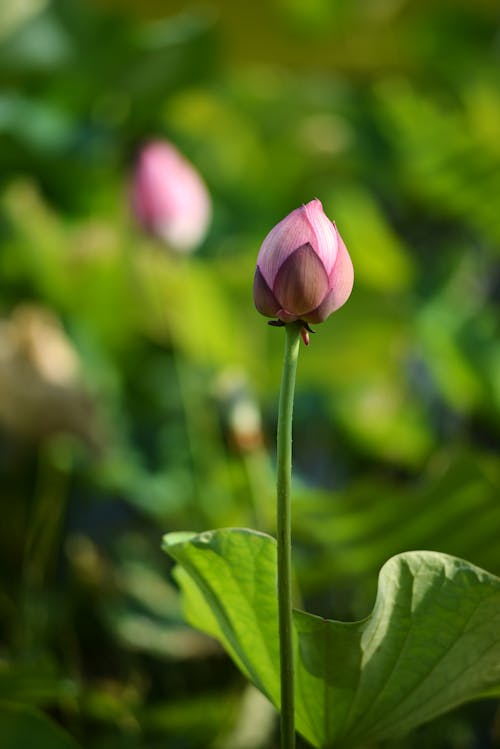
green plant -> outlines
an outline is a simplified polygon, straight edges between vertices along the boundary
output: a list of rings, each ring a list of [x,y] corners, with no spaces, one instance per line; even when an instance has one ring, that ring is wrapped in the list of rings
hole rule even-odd
[[[318,200],[289,215],[268,235],[258,256],[255,291],[256,306],[262,313],[279,317],[272,324],[287,328],[278,424],[277,481],[277,544],[270,536],[246,529],[223,529],[200,534],[176,533],[165,536],[164,549],[178,562],[175,574],[184,594],[187,620],[221,642],[244,674],[262,691],[281,712],[282,749],[293,749],[295,727],[315,747],[352,747],[371,741],[395,737],[466,701],[500,693],[500,579],[460,559],[436,552],[424,551],[407,552],[391,558],[381,569],[376,603],[370,615],[361,621],[346,623],[292,609],[290,487],[293,395],[300,336],[309,343],[308,321],[321,321],[346,300],[352,287],[352,266],[343,259],[335,276],[340,235],[329,230]],[[328,297],[326,315],[318,314]]]

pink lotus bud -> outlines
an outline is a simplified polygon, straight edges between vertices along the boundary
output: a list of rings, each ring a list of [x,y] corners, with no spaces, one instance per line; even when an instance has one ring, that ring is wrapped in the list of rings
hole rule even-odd
[[[190,251],[200,244],[206,233],[211,217],[211,203],[208,191],[200,176],[191,164],[170,143],[162,141],[152,141],[144,146],[139,155],[132,181],[132,208],[136,217],[145,230],[151,233],[176,250],[181,251]]]
[[[285,324],[299,319],[309,323],[320,323],[346,302],[352,290],[354,274],[352,263],[344,243],[335,225],[325,216],[320,200],[314,199],[291,213],[271,230],[260,248],[254,282],[254,299],[257,310],[267,317],[276,317]]]

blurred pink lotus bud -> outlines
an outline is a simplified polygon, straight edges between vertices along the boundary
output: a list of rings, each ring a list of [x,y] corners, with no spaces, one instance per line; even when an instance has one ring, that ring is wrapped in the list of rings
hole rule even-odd
[[[260,248],[254,282],[254,299],[257,310],[267,317],[276,317],[285,324],[299,319],[309,323],[320,323],[346,302],[352,290],[354,275],[351,259],[336,226],[325,216],[320,200],[314,199],[291,213],[271,230]]]
[[[174,146],[165,141],[153,141],[146,144],[140,152],[132,179],[132,209],[137,219],[144,229],[157,237],[175,250],[183,252],[193,250],[205,237],[211,217],[211,201],[207,188],[196,170],[179,152]]]

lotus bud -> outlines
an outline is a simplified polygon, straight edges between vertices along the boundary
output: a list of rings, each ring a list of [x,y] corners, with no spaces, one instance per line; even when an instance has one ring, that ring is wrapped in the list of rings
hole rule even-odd
[[[194,249],[205,237],[211,217],[211,201],[207,188],[196,170],[179,152],[174,146],[167,142],[158,140],[147,143],[139,153],[132,180],[132,210],[141,226],[176,251],[188,252]]]
[[[258,255],[254,284],[254,299],[257,310],[265,316],[278,318],[277,326],[298,320],[304,321],[306,330],[309,323],[320,323],[346,302],[352,290],[354,275],[353,266],[345,245],[335,225],[325,216],[320,200],[314,199],[291,213],[273,228],[264,240]],[[308,335],[304,333],[304,341],[308,344]]]

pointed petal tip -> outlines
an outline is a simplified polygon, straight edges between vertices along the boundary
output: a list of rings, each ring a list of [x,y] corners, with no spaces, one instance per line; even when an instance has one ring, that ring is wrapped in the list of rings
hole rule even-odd
[[[274,297],[278,300],[283,308],[298,316],[316,308],[328,292],[328,275],[318,255],[309,243],[306,243],[294,251],[281,266],[272,289]]]
[[[317,210],[323,212],[323,206],[321,200],[316,197],[314,197],[314,198],[302,206],[307,210]]]

